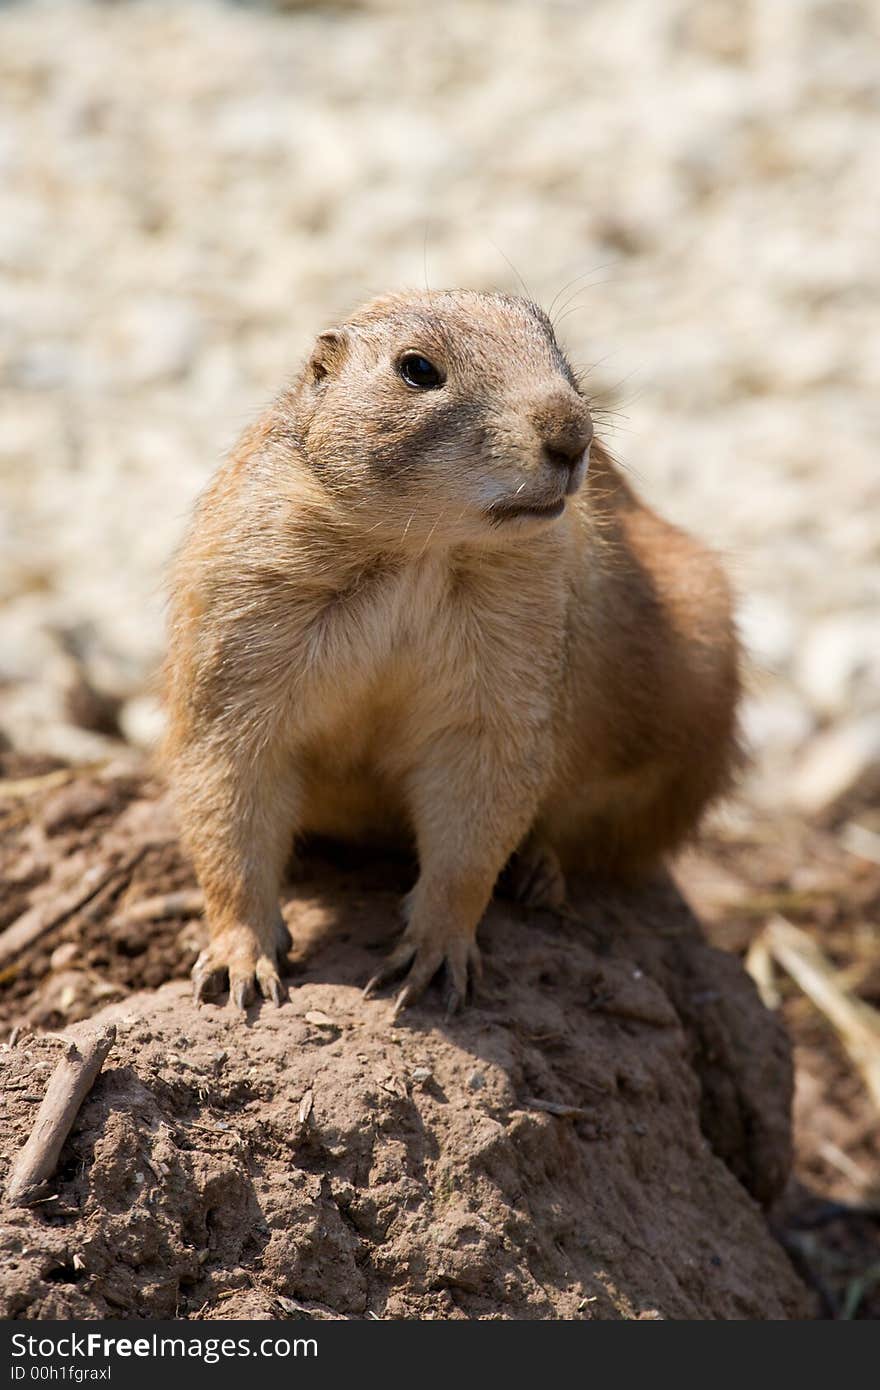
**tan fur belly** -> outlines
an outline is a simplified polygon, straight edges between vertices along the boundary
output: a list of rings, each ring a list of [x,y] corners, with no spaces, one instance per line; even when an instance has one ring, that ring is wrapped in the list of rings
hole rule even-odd
[[[407,813],[398,789],[373,768],[363,765],[342,776],[334,768],[315,766],[303,781],[301,814],[298,820],[298,830],[304,834],[316,834],[355,842],[407,846],[412,840]]]
[[[302,833],[320,834],[349,840],[397,844],[411,840],[405,795],[405,777],[398,761],[389,762],[388,750],[393,747],[398,755],[406,740],[403,736],[405,722],[395,705],[365,691],[343,707],[342,717],[332,718],[297,751],[296,762],[301,798],[298,827]]]

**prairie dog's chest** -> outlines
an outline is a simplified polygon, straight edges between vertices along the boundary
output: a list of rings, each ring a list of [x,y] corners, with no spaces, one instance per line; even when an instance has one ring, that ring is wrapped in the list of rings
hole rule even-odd
[[[364,692],[365,687],[380,688],[404,681],[420,683],[429,679],[436,680],[442,668],[455,658],[456,634],[463,626],[478,621],[478,610],[465,611],[456,596],[454,582],[447,567],[438,559],[431,558],[359,576],[345,591],[326,605],[316,624],[315,668],[327,681],[344,687],[349,699]]]
[[[522,688],[551,681],[560,620],[545,597],[522,586],[513,587],[489,567],[457,568],[440,556],[428,556],[388,569],[365,573],[325,605],[313,623],[305,663],[312,674],[307,723],[323,731],[355,726],[393,738],[401,724],[418,720],[425,729],[478,718]]]

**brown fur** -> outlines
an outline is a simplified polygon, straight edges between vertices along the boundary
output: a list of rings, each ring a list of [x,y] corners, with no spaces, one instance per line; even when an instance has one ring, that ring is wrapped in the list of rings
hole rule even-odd
[[[282,873],[295,832],[411,838],[421,872],[407,905],[408,926],[383,978],[411,964],[401,1003],[416,997],[443,963],[456,1003],[477,960],[475,931],[500,872],[518,848],[519,890],[545,901],[561,900],[564,870],[638,874],[654,865],[692,830],[707,802],[725,788],[736,755],[737,653],[727,584],[713,556],[638,501],[601,445],[595,442],[585,482],[573,468],[592,433],[588,406],[542,312],[526,301],[468,292],[424,292],[381,298],[318,339],[308,365],[245,438],[203,495],[174,571],[167,690],[170,720],[166,752],[184,830],[205,892],[211,940],[194,971],[198,995],[229,974],[231,998],[244,1004],[256,979],[265,995],[280,998],[276,956],[285,938],[277,901]],[[406,349],[421,352],[446,373],[441,389],[418,391],[402,381],[395,364]],[[512,515],[509,508],[555,504],[570,491],[559,518]]]

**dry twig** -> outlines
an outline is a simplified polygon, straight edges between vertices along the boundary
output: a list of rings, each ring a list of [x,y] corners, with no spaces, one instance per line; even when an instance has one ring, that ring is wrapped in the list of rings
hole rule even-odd
[[[42,1195],[42,1186],[55,1172],[63,1145],[85,1098],[95,1081],[116,1038],[116,1027],[109,1025],[98,1031],[82,1035],[79,1044],[70,1041],[50,1080],[31,1134],[14,1163],[7,1187],[7,1200],[14,1205],[27,1205]]]
[[[182,889],[143,899],[123,909],[113,917],[114,926],[128,926],[175,917],[192,917],[201,915],[204,910],[204,897],[201,891],[196,889]]]
[[[146,851],[147,846],[141,846],[134,852],[115,864],[99,863],[86,870],[76,885],[67,891],[50,897],[30,908],[0,934],[0,969],[45,933],[83,907],[114,879],[128,874]]]
[[[591,1118],[590,1112],[582,1108],[573,1105],[554,1102],[533,1097],[526,1097],[522,1103],[526,1109],[544,1112],[557,1117],[572,1118]]]
[[[880,1110],[880,1013],[864,1002],[849,995],[841,987],[836,971],[810,936],[804,931],[780,917],[770,919],[765,931],[769,948],[775,958],[834,1027],[851,1059],[859,1071],[874,1103]]]

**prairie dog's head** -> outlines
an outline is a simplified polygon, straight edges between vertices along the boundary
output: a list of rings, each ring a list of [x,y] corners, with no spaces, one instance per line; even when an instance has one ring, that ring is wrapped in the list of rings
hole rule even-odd
[[[340,327],[321,334],[296,389],[304,453],[314,474],[354,525],[417,542],[430,536],[440,542],[521,537],[524,530],[553,524],[585,477],[592,434],[591,414],[543,311],[525,299],[466,291],[394,294],[369,303]]]

